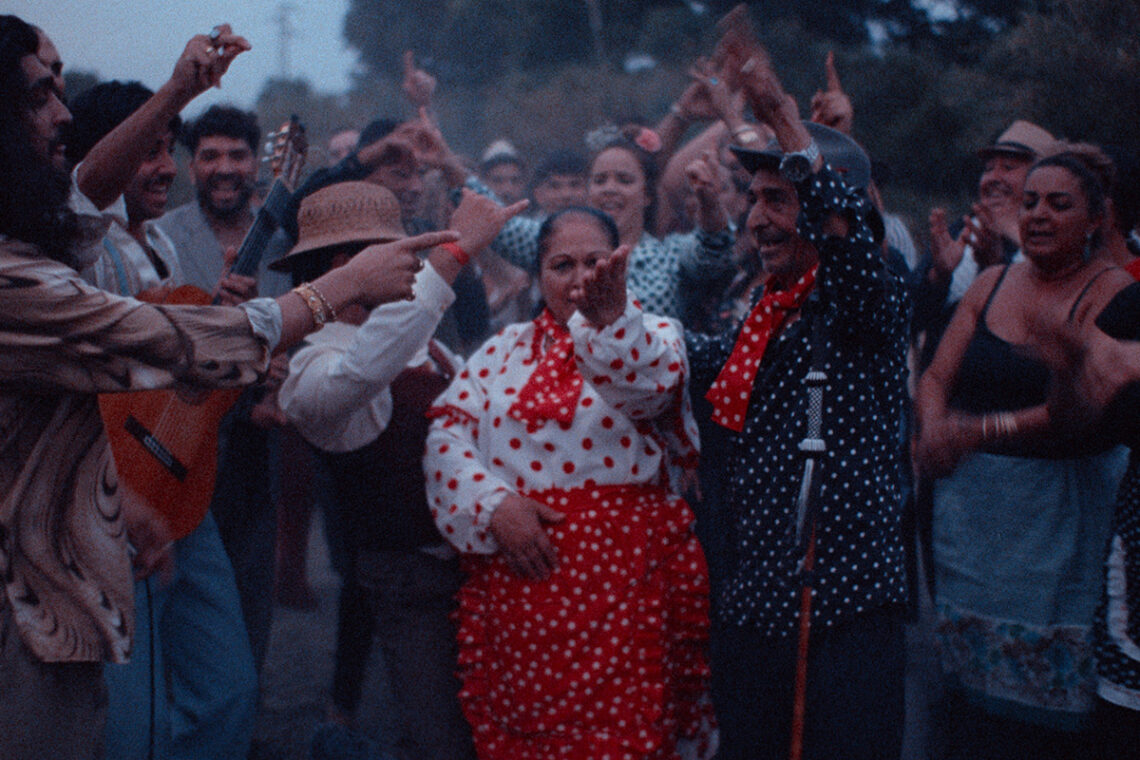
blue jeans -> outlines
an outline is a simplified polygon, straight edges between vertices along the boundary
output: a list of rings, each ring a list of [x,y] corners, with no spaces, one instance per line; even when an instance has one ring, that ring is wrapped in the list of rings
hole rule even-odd
[[[168,586],[153,577],[135,583],[136,636],[129,665],[107,665],[104,669],[109,696],[106,742],[108,760],[139,760],[150,757],[176,759],[188,758],[244,760],[248,754],[259,697],[257,678],[230,562],[223,549],[214,518],[209,512],[199,528],[176,544],[176,571]]]

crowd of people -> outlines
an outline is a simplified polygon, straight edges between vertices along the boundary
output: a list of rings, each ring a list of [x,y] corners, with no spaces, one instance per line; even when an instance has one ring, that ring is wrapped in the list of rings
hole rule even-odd
[[[329,165],[258,192],[258,118],[234,106],[213,106],[188,123],[179,114],[250,48],[227,24],[190,39],[161,88],[104,81],[64,103],[61,56],[46,31],[6,15],[0,22],[0,217],[0,397],[6,434],[0,452],[0,758],[250,758],[274,603],[312,607],[303,559],[315,504],[323,511],[331,561],[341,581],[327,715],[307,748],[314,760],[901,758],[907,721],[908,623],[933,632],[941,673],[924,752],[931,758],[1126,758],[1140,739],[1140,458],[1131,455],[1140,382],[1140,164],[1131,148],[1063,140],[1020,118],[979,151],[978,199],[958,222],[936,207],[920,232],[884,207],[875,164],[853,135],[865,129],[829,55],[824,86],[804,108],[787,92],[740,6],[721,22],[719,42],[658,124],[582,125],[582,144],[555,146],[533,166],[505,139],[471,159],[454,152],[434,117],[436,80],[405,55],[403,90],[416,117],[349,125],[328,142]],[[389,736],[358,715],[371,658],[386,678]],[[186,149],[196,198],[167,211],[179,144]],[[275,135],[279,164],[297,147],[286,127]]]

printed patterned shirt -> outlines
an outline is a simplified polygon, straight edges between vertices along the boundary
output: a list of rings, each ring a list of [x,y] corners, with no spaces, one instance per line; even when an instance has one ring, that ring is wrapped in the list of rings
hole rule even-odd
[[[97,404],[97,393],[172,387],[177,381],[199,388],[252,383],[267,368],[269,347],[281,332],[281,312],[272,301],[253,301],[241,308],[155,306],[102,291],[83,281],[75,270],[42,256],[33,246],[0,237],[0,280],[6,294],[0,305],[0,415],[4,432],[0,449],[0,559],[6,597],[0,604],[10,605],[21,639],[39,659],[50,662],[127,661],[133,629],[133,589],[115,468]]]
[[[731,252],[736,237],[730,227],[718,232],[708,232],[698,229],[691,233],[675,234],[659,239],[645,232],[629,256],[627,281],[630,291],[641,303],[646,312],[678,319],[682,317],[682,291],[705,289],[732,277],[735,267]],[[492,250],[511,263],[529,272],[535,272],[537,253],[537,237],[543,220],[517,216],[507,222],[491,245]],[[477,192],[494,197],[484,185],[473,179],[466,184]]]

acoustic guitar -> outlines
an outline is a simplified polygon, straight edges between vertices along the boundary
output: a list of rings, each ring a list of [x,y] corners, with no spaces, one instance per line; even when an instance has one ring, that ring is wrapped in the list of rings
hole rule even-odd
[[[205,516],[213,496],[217,470],[219,428],[223,418],[244,390],[239,388],[214,391],[192,400],[176,391],[163,390],[99,395],[100,409],[121,482],[157,511],[167,522],[175,539],[184,537],[194,530]],[[241,245],[231,272],[255,277],[262,257],[290,204],[291,190],[303,166],[307,145],[303,129],[295,115],[271,136],[266,148],[271,154],[274,182]],[[202,305],[219,303],[200,288],[187,285],[174,289],[160,301],[165,304]]]

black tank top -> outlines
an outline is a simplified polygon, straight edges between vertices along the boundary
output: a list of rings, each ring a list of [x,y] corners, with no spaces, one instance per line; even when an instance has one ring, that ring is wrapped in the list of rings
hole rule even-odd
[[[979,315],[973,336],[964,354],[949,404],[952,409],[974,414],[1017,410],[1045,404],[1050,374],[1048,367],[1042,362],[1030,356],[1024,348],[1001,339],[989,329],[987,320],[988,310],[1009,269],[1008,263],[1002,270]],[[1081,290],[1069,310],[1067,321],[1072,320],[1080,303],[1098,278],[1116,267],[1106,267],[1091,278]]]
[[[973,336],[963,356],[949,404],[952,409],[974,414],[1016,410],[1036,406],[1045,402],[1050,371],[1044,364],[1026,355],[1015,345],[998,337],[989,329],[987,321],[988,310],[1009,269],[1008,264],[1002,271],[979,315]]]

